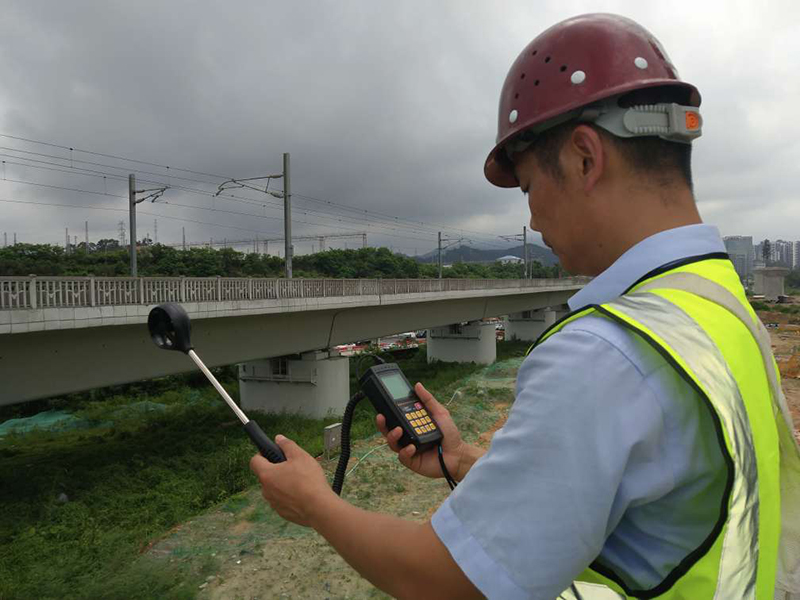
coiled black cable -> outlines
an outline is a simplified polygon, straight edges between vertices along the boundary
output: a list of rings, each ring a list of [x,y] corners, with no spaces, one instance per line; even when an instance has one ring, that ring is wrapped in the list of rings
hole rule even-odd
[[[334,477],[332,485],[332,489],[337,495],[341,495],[342,489],[351,452],[350,433],[354,411],[357,405],[365,396],[363,392],[358,391],[350,399],[346,407],[342,421],[341,436],[341,451]]]
[[[341,495],[348,464],[351,454],[350,433],[354,412],[357,405],[365,396],[363,392],[358,391],[351,398],[346,406],[342,420],[341,435],[341,451],[331,488],[337,495]],[[445,464],[442,447],[439,443],[437,452],[443,475],[452,491],[459,484],[451,475]],[[359,358],[356,363],[356,375],[359,380],[359,364],[363,358],[370,357],[377,363],[386,363],[383,359],[372,353],[366,353]]]
[[[448,470],[445,463],[443,455],[443,449],[441,443],[439,443],[437,451],[440,465],[443,475],[447,482],[451,490],[454,490],[458,483],[451,475]]]

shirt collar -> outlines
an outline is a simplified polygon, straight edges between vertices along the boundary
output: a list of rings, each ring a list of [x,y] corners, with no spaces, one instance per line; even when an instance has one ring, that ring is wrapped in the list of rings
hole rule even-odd
[[[569,308],[573,311],[591,304],[602,304],[613,300],[623,294],[629,287],[651,271],[663,265],[689,257],[726,251],[717,228],[707,224],[695,224],[676,228],[660,232],[645,239],[630,248],[609,267],[568,300]]]

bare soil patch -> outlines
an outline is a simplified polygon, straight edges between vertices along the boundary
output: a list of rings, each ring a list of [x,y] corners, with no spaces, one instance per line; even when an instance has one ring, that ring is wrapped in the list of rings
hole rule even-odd
[[[788,316],[780,313],[758,313],[764,323],[778,323],[778,328],[769,328],[773,352],[782,378],[782,387],[794,420],[796,434],[800,439],[800,326],[789,322]],[[773,320],[778,316],[788,318],[784,321]]]
[[[148,554],[170,562],[190,561],[203,563],[211,574],[197,591],[197,598],[233,600],[237,599],[310,598],[317,599],[388,598],[359,575],[314,531],[285,522],[273,512],[261,497],[258,487],[229,499],[217,509],[187,522],[151,547]],[[450,492],[443,479],[434,480],[417,476],[400,465],[381,437],[377,435],[370,439],[354,443],[343,495],[348,501],[363,508],[421,522],[427,521]],[[505,422],[512,399],[516,372],[522,359],[518,358],[495,364],[459,383],[449,397],[440,397],[450,410],[467,440],[488,446],[492,435]],[[338,458],[328,461],[319,459],[331,480]]]

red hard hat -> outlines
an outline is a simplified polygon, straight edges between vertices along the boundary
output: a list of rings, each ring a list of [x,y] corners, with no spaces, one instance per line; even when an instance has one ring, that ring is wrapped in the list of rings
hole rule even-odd
[[[662,86],[682,88],[686,91],[686,104],[700,106],[700,94],[694,86],[680,80],[675,68],[658,40],[642,26],[625,17],[609,14],[589,14],[568,19],[553,26],[534,39],[517,58],[506,77],[500,97],[497,142],[486,161],[484,171],[488,180],[498,187],[517,187],[518,183],[504,152],[504,145],[520,133],[533,127],[546,125],[548,121],[596,101],[640,89]]]

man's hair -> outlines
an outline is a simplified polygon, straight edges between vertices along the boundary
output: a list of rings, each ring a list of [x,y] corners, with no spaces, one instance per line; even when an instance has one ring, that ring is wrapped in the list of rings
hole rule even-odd
[[[530,149],[534,154],[540,167],[558,182],[563,181],[564,175],[559,162],[560,152],[564,144],[577,126],[583,124],[592,127],[600,137],[619,152],[625,162],[636,172],[650,179],[652,183],[661,186],[669,185],[678,177],[693,191],[691,163],[691,144],[667,141],[655,136],[624,138],[616,136],[595,125],[571,120],[546,130],[537,135]],[[671,102],[686,103],[681,90],[660,88],[649,90],[642,90],[623,97],[619,102],[620,106],[625,107],[641,104],[653,104],[661,102]]]

